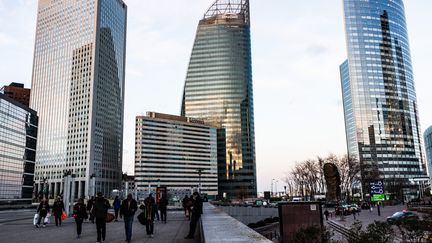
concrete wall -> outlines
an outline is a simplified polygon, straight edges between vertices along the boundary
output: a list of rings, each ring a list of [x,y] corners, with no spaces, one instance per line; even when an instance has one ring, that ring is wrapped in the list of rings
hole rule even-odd
[[[208,203],[204,203],[203,212],[201,219],[201,242],[206,243],[272,243],[272,242],[234,218],[230,216],[221,209],[223,207],[216,207]]]
[[[229,206],[217,206],[218,209],[220,209],[229,215],[235,218],[246,225],[251,223],[255,223],[261,220],[272,217],[278,217],[278,208],[255,207],[249,207]]]

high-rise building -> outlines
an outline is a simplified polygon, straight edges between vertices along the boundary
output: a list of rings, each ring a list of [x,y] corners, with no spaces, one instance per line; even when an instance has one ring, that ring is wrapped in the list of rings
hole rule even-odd
[[[344,7],[346,38],[348,59],[340,66],[348,151],[350,155],[358,156],[361,166],[361,175],[365,193],[367,193],[367,183],[371,180],[384,178],[386,191],[400,198],[415,193],[415,187],[409,184],[409,178],[423,176],[426,172],[424,154],[421,137],[413,75],[403,1],[399,0],[372,0],[366,1],[344,0]]]
[[[26,106],[4,94],[0,93],[0,205],[5,204],[30,204],[33,197],[33,192],[39,192],[37,188],[33,189],[35,165],[35,160],[37,139],[38,119],[36,112]]]
[[[164,186],[173,194],[179,194],[174,191],[185,191],[189,196],[192,190],[198,190],[211,196],[216,196],[218,187],[217,172],[217,129],[213,127],[206,125],[201,120],[152,112],[148,112],[146,116],[136,116],[136,123],[135,162],[135,186],[138,192],[148,192],[149,189],[154,192],[157,186]]]
[[[430,178],[432,179],[432,127],[431,125],[424,133],[424,138],[426,154],[428,165],[428,173]]]
[[[82,197],[100,191],[107,195],[114,189],[121,187],[124,92],[127,5],[121,0],[97,0],[77,1],[39,0],[33,66],[31,107],[37,111],[40,118],[37,149],[35,182],[37,185],[42,178],[46,178],[51,196],[59,195],[63,190],[63,175],[70,172],[75,176],[74,197]],[[89,178],[96,178],[91,184]]]
[[[0,93],[2,93],[15,100],[28,107],[29,106],[31,89],[25,88],[24,89],[24,84],[20,83],[16,83],[12,82],[10,85],[1,87],[0,89]]]
[[[249,0],[218,0],[213,3],[199,23],[186,77],[182,106],[182,115],[189,117],[202,119],[207,123],[222,129],[218,133],[220,148],[225,147],[223,152],[219,148],[218,164],[219,194],[237,198],[256,197],[256,166],[255,151],[252,74]]]

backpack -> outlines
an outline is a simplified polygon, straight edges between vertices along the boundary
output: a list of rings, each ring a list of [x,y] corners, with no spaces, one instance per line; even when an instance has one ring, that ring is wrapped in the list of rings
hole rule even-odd
[[[147,220],[146,214],[144,211],[140,213],[137,217],[139,222],[143,225],[147,225],[148,221]]]

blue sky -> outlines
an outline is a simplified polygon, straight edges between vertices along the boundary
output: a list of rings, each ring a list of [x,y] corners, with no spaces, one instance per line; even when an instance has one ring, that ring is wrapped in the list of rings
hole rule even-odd
[[[251,0],[252,39],[257,165],[259,191],[269,190],[272,177],[281,180],[295,162],[330,153],[345,154],[346,150],[340,82],[338,67],[346,58],[346,53],[341,0],[312,0],[308,1],[286,0]],[[186,71],[197,25],[199,20],[213,0],[124,0],[128,6],[128,20],[124,148],[124,171],[133,172],[134,155],[134,117],[151,111],[178,114]],[[37,0],[0,0],[0,85],[21,81],[30,87],[37,6]],[[432,14],[432,0],[405,0],[406,12],[422,131],[432,124],[432,80],[429,71],[431,67]],[[278,182],[278,188],[282,189],[283,183]]]

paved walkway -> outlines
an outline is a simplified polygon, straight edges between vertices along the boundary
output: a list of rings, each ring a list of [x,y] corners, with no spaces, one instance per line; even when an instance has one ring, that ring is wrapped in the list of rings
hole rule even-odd
[[[83,231],[80,239],[76,239],[76,226],[74,221],[71,217],[65,220],[62,227],[57,227],[52,223],[45,228],[36,228],[32,224],[32,219],[21,219],[17,216],[17,220],[8,221],[3,221],[0,225],[0,242],[15,243],[26,243],[30,242],[35,243],[79,243],[96,242],[96,225],[89,222],[83,223]],[[146,236],[145,227],[136,220],[133,225],[133,229],[132,242],[179,243],[196,243],[200,242],[199,238],[198,229],[194,240],[187,240],[183,238],[188,234],[189,226],[189,221],[184,216],[183,212],[179,211],[168,211],[168,220],[166,224],[156,221],[154,238],[149,238]],[[107,231],[106,242],[116,243],[125,242],[124,223],[121,221],[107,224]]]

